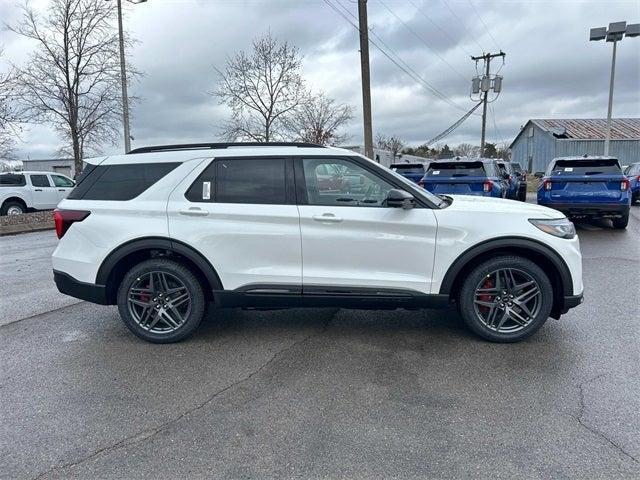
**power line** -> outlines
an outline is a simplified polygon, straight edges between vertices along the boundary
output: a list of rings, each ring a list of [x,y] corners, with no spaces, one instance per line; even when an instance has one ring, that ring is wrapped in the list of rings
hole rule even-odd
[[[449,11],[459,22],[462,27],[465,23],[452,9],[449,5],[446,0],[442,0],[442,1],[445,6]],[[481,51],[484,51],[484,49],[478,42],[475,37],[472,34],[471,38],[476,45],[478,46]]]
[[[377,42],[369,37],[369,42],[373,45],[386,57],[394,64],[415,81],[423,86],[433,94],[451,106],[465,112],[467,110],[456,103],[425,80],[414,70],[377,35],[372,29],[368,32],[376,38]],[[328,0],[324,0],[324,2],[356,29],[359,30],[358,26],[350,20],[347,16]],[[340,2],[339,0],[334,0],[346,13],[355,18]],[[388,52],[377,43],[378,42],[383,45],[388,51]],[[396,57],[394,59],[392,55]]]
[[[427,147],[437,142],[451,133],[469,117],[482,103],[480,102],[476,104],[467,112],[459,119],[453,124],[445,130],[428,141],[426,143]]]
[[[484,27],[489,36],[492,40],[497,48],[501,51],[501,49],[498,43],[483,20],[482,17],[471,0],[467,0],[468,2],[475,12],[479,20]]]
[[[413,2],[413,0],[408,0],[411,5],[424,17],[435,27],[450,40],[451,40],[456,47],[461,49],[466,56],[472,56],[472,54],[455,40],[449,33],[436,22],[420,7]]]
[[[404,21],[385,3],[381,0],[377,1],[394,16],[409,32],[419,40],[432,52],[453,71],[466,82],[468,79],[454,67],[443,57],[429,45],[423,37],[416,32]]]

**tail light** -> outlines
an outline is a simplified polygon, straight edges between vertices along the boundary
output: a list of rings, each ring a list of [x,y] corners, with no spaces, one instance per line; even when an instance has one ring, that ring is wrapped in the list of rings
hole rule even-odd
[[[69,228],[74,222],[80,222],[90,215],[90,211],[57,209],[53,212],[56,234],[59,240],[62,238]]]
[[[547,179],[543,181],[543,185],[544,189],[548,191],[552,189],[552,184],[551,180]]]
[[[483,183],[483,192],[488,192],[492,191],[493,187],[493,182],[489,180]]]
[[[620,187],[621,191],[625,191],[629,190],[630,186],[630,183],[628,179],[622,179]]]

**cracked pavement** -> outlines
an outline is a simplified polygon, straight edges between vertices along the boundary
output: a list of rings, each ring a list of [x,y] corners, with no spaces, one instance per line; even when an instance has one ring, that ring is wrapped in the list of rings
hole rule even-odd
[[[364,311],[325,309],[278,311],[224,311],[210,317],[193,339],[174,345],[149,345],[132,336],[119,320],[115,307],[100,307],[58,295],[52,285],[46,259],[56,243],[52,231],[0,238],[0,353],[0,478],[444,478],[640,478],[640,207],[634,207],[628,231],[619,232],[586,225],[579,229],[584,257],[585,303],[557,321],[551,319],[535,337],[516,345],[497,345],[480,341],[463,329],[454,311]]]

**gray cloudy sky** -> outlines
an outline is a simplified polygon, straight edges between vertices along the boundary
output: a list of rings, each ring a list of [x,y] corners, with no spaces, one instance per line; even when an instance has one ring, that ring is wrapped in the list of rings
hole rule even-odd
[[[475,67],[468,55],[501,48],[507,53],[506,62],[500,73],[504,76],[504,92],[492,106],[488,119],[488,141],[510,141],[528,118],[605,117],[612,44],[588,41],[588,28],[616,21],[640,22],[640,1],[565,1],[397,0],[369,0],[370,27],[401,59],[412,67],[419,75],[466,111],[472,106],[468,93]],[[274,35],[297,46],[304,58],[304,73],[310,87],[356,107],[358,114],[348,128],[353,144],[362,143],[360,74],[357,31],[322,0],[226,0],[149,0],[144,4],[126,7],[125,27],[139,42],[130,53],[131,61],[146,74],[131,90],[141,101],[133,107],[132,132],[135,146],[163,143],[216,140],[219,122],[229,113],[206,93],[216,88],[214,66],[223,67],[226,56],[249,46],[251,39],[270,30]],[[371,66],[374,133],[396,134],[415,146],[436,135],[458,119],[464,112],[441,100],[404,73],[372,46]],[[640,38],[627,38],[619,45],[614,111],[616,117],[640,116]],[[42,158],[54,155],[61,143],[46,126],[36,126],[25,133],[17,152],[20,157]],[[17,63],[26,60],[31,44],[4,30],[0,35],[7,59]],[[479,143],[481,117],[473,116],[443,142],[454,144],[462,142]],[[15,22],[19,13],[14,0],[0,0],[0,17],[7,23]],[[357,6],[353,0],[330,0],[341,5],[357,17]],[[31,0],[32,5],[45,9],[48,0]],[[106,153],[119,151],[122,147],[105,147]],[[502,64],[497,59],[494,71]]]

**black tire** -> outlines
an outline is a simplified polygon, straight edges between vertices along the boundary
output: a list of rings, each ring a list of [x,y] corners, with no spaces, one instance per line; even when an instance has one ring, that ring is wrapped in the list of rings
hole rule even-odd
[[[629,212],[628,210],[619,218],[613,218],[612,220],[613,228],[616,229],[624,229],[628,226],[629,218]]]
[[[17,201],[13,201],[9,200],[11,201],[6,201],[2,206],[0,210],[0,215],[4,216],[8,215],[9,210],[12,209],[21,209],[20,213],[26,213],[27,210],[25,205],[22,203]]]
[[[201,284],[190,270],[180,263],[165,259],[150,259],[140,263],[127,272],[118,288],[117,301],[120,316],[129,330],[141,339],[154,343],[171,343],[180,341],[192,335],[203,319],[206,309],[206,301]],[[146,285],[143,293],[131,293],[138,299],[152,306],[148,307],[130,303],[130,289],[137,287],[136,292],[142,291],[140,282],[146,282],[148,278],[151,283]],[[153,283],[162,284],[157,278],[164,278],[164,287],[153,287]],[[180,306],[174,308],[170,305],[172,301],[181,301]],[[188,294],[188,300],[184,300],[183,294]],[[143,328],[142,323],[151,328]],[[170,324],[167,319],[175,323]]]
[[[553,304],[553,289],[550,280],[541,268],[531,261],[525,258],[517,256],[499,256],[488,260],[475,267],[467,274],[459,293],[458,302],[461,316],[469,329],[484,339],[494,342],[507,343],[521,341],[534,334],[546,321],[550,314]],[[490,328],[482,317],[480,309],[489,307],[477,306],[476,295],[482,301],[482,296],[475,291],[484,282],[489,281],[493,272],[504,270],[509,269],[521,278],[530,278],[537,286],[539,293],[535,298],[535,308],[531,317],[527,317],[528,322],[524,322],[523,326],[513,325],[513,331],[507,331],[509,325],[516,322],[507,318],[505,324],[504,331],[500,331],[500,325],[495,329]],[[497,315],[506,314],[506,310],[496,307]],[[497,296],[487,298],[491,302],[496,301]],[[525,311],[516,310],[520,315]],[[521,294],[527,290],[520,290]],[[488,285],[495,287],[499,285]]]

